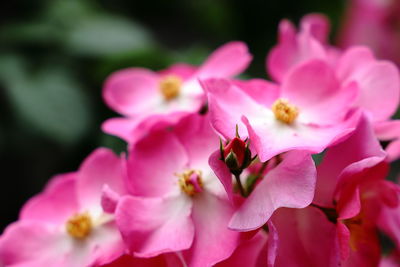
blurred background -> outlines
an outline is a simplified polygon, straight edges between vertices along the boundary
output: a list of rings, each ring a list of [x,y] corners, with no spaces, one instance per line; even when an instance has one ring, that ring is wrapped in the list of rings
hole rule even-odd
[[[76,170],[83,159],[98,146],[107,146],[118,152],[123,150],[125,144],[116,138],[102,134],[100,124],[106,119],[117,115],[107,108],[101,97],[102,83],[111,72],[125,67],[140,66],[157,70],[162,69],[175,62],[198,64],[216,47],[231,40],[242,40],[248,44],[254,59],[246,74],[250,77],[266,77],[264,63],[267,52],[276,41],[278,23],[283,18],[288,18],[297,23],[302,16],[311,12],[322,12],[330,18],[334,34],[337,30],[344,12],[345,0],[328,1],[312,0],[295,1],[285,0],[277,1],[255,0],[163,0],[141,1],[113,0],[94,1],[86,0],[20,0],[3,2],[0,12],[0,156],[2,178],[0,199],[1,207],[0,233],[7,224],[17,219],[19,209],[28,198],[41,191],[48,179],[55,174]]]

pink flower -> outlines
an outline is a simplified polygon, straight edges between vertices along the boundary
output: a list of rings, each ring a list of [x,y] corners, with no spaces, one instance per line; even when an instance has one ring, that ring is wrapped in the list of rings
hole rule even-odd
[[[179,122],[173,130],[161,130],[153,131],[132,146],[128,162],[129,189],[133,195],[122,196],[119,201],[115,213],[118,226],[129,249],[137,257],[153,257],[168,252],[182,251],[182,255],[189,266],[209,266],[228,258],[238,245],[242,234],[227,229],[228,222],[234,212],[234,208],[229,201],[222,186],[208,165],[208,157],[219,145],[218,137],[211,129],[208,118],[197,114],[193,114]]]
[[[140,68],[131,68],[116,72],[109,77],[105,83],[103,94],[105,101],[110,107],[124,116],[124,118],[116,118],[106,121],[103,125],[103,131],[123,138],[133,142],[132,137],[136,138],[160,122],[177,123],[179,119],[188,114],[199,112],[205,103],[204,93],[197,80],[212,77],[232,77],[242,72],[250,62],[251,56],[248,52],[246,45],[240,42],[231,42],[219,48],[199,67],[195,67],[184,64],[177,64],[164,71],[156,72]]]
[[[393,63],[376,59],[370,49],[366,47],[350,47],[343,51],[328,45],[326,42],[328,31],[328,26],[325,18],[318,15],[312,14],[304,17],[301,22],[301,28],[300,32],[296,34],[294,27],[291,23],[285,20],[281,22],[279,30],[279,43],[272,49],[267,58],[267,68],[269,73],[275,80],[283,85],[285,78],[291,74],[299,66],[311,61],[319,60],[323,61],[333,74],[340,88],[345,88],[349,86],[356,86],[359,90],[357,96],[351,104],[355,107],[360,107],[369,113],[374,121],[382,121],[390,119],[398,107],[400,99],[400,88],[399,73],[396,67]],[[370,29],[362,24],[365,29],[370,33]],[[307,95],[311,97],[312,90]]]
[[[244,82],[237,84],[221,79],[212,79],[202,82],[207,91],[212,125],[226,139],[233,139],[235,126],[239,125],[240,136],[249,136],[250,144],[262,162],[266,161],[278,154],[295,149],[307,150],[314,153],[319,153],[333,143],[338,141],[352,131],[357,116],[347,117],[351,105],[357,95],[357,87],[350,83],[345,87],[341,87],[331,68],[321,60],[313,60],[300,65],[291,71],[285,78],[278,94],[260,95],[260,100],[256,101],[240,87]],[[265,86],[263,90],[269,90],[269,86]],[[243,131],[247,128],[247,132]]]
[[[375,0],[353,0],[349,2],[346,13],[339,35],[339,45],[344,48],[354,45],[365,45],[372,49],[380,59],[381,58],[392,60],[398,64],[400,63],[400,54],[399,50],[400,44],[400,33],[398,29],[400,22],[399,14],[400,12],[400,5],[399,1],[393,0],[387,0],[383,1]]]
[[[109,149],[97,149],[84,161],[78,172],[60,175],[51,180],[43,192],[29,200],[22,209],[19,220],[7,227],[0,239],[0,261],[7,266],[45,266],[76,267],[97,265],[106,263],[121,255],[124,249],[122,240],[115,224],[113,216],[102,211],[100,204],[102,186],[106,184],[118,193],[124,193],[123,177],[124,171],[123,161],[114,155]]]
[[[297,33],[294,25],[288,20],[282,20],[279,25],[278,44],[271,49],[266,61],[266,66],[269,73],[274,80],[278,82],[282,82],[284,78],[293,67],[311,59],[318,59],[330,62],[334,62],[336,53],[334,49],[327,49],[327,43],[326,45],[330,27],[328,19],[324,16],[319,14],[310,14],[303,17],[300,23],[300,31]]]
[[[394,184],[384,180],[388,170],[388,164],[384,161],[386,155],[380,146],[365,115],[360,121],[357,129],[352,136],[342,143],[329,149],[322,163],[318,168],[318,175],[316,196],[314,202],[330,212],[337,221],[337,232],[341,258],[343,266],[365,266],[369,265],[376,266],[380,258],[380,248],[377,234],[378,224],[378,219],[383,210],[387,207],[398,207],[398,190]]]

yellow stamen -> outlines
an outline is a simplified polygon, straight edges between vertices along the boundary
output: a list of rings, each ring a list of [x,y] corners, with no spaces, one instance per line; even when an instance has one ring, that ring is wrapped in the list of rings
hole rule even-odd
[[[288,100],[284,99],[279,99],[274,102],[272,106],[272,110],[274,114],[276,119],[287,124],[290,124],[294,122],[294,121],[298,116],[299,112],[297,107],[289,103]]]
[[[69,219],[66,224],[66,229],[69,235],[75,238],[80,240],[85,238],[89,235],[91,231],[93,226],[92,224],[92,220],[89,214],[85,212],[85,213],[76,214]]]
[[[169,75],[162,79],[159,84],[161,92],[164,97],[164,99],[168,101],[173,99],[179,96],[182,84],[182,79],[177,76],[173,75]]]
[[[197,193],[201,192],[203,188],[203,184],[201,176],[202,175],[201,171],[195,170],[188,170],[181,174],[177,175],[179,178],[179,184],[181,188],[181,190],[190,196],[194,196]]]

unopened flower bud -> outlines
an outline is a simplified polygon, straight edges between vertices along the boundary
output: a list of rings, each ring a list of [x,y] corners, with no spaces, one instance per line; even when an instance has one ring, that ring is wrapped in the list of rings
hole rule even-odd
[[[232,172],[241,172],[245,168],[251,163],[251,153],[249,149],[248,144],[244,141],[237,137],[235,137],[227,143],[224,147],[221,145],[221,155],[226,164],[231,171]]]

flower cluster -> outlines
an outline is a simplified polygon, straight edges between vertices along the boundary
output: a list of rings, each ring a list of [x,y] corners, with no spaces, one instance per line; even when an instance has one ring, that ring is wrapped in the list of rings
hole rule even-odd
[[[391,162],[400,158],[400,121],[390,119],[400,104],[400,76],[396,64],[377,59],[368,47],[354,46],[341,50],[328,43],[329,24],[322,15],[312,14],[303,18],[298,31],[290,21],[280,22],[278,43],[267,55],[266,66],[272,81],[261,79],[240,80],[236,76],[245,70],[252,58],[243,42],[231,42],[222,46],[209,56],[200,67],[180,63],[158,73],[139,67],[117,71],[106,80],[103,91],[105,102],[124,117],[108,119],[103,125],[103,131],[123,138],[128,144],[127,153],[120,156],[105,148],[96,149],[82,164],[76,172],[59,175],[52,179],[43,192],[29,200],[22,209],[19,220],[8,227],[0,238],[0,266],[58,266],[65,267],[98,266],[187,266],[194,267],[217,266],[392,266],[400,258],[400,186],[386,179]],[[380,232],[394,243],[388,252],[383,253],[379,240]],[[313,154],[318,154],[323,160],[316,166]],[[384,151],[379,141],[388,142]]]

